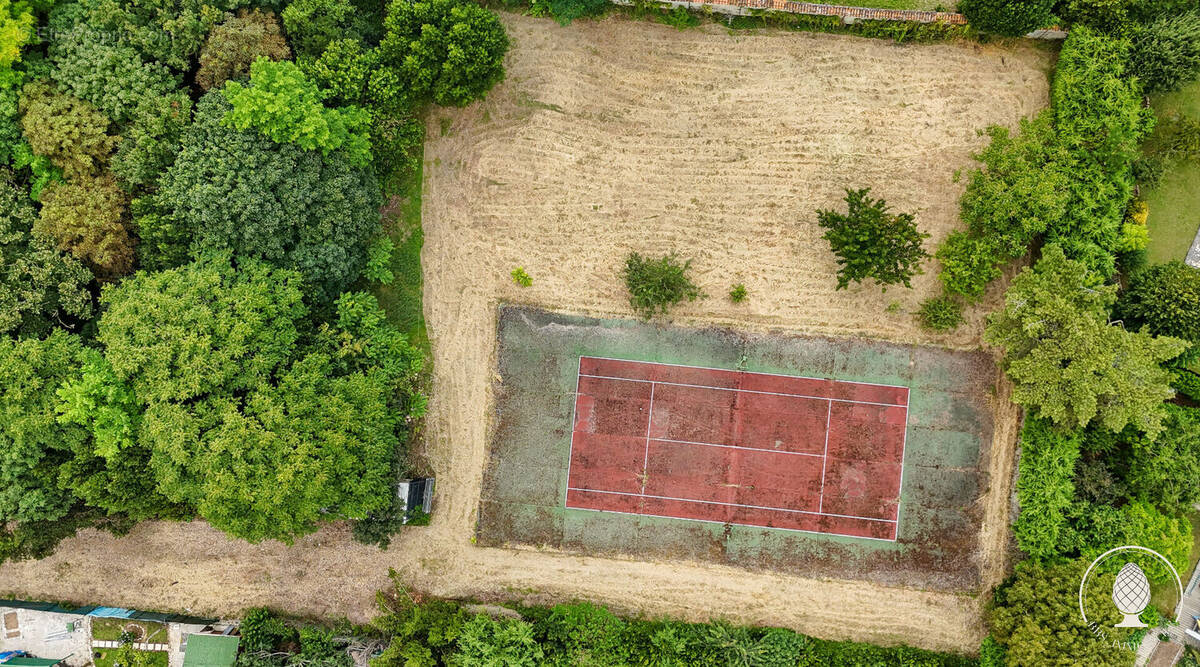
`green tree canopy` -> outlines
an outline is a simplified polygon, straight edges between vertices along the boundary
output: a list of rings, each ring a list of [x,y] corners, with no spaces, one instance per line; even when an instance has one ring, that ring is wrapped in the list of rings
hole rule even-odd
[[[1014,527],[1014,535],[1021,550],[1035,558],[1048,558],[1058,555],[1061,531],[1067,520],[1066,511],[1075,500],[1074,476],[1076,463],[1080,454],[1079,437],[1074,433],[1057,429],[1052,425],[1034,416],[1026,420],[1021,436],[1021,452],[1017,490],[1020,513]]]
[[[1160,430],[1163,413],[1161,403],[1175,394],[1169,385],[1169,373],[1159,365],[1181,354],[1187,343],[1178,339],[1131,332],[1108,323],[1108,310],[1115,300],[1115,287],[1103,285],[1082,263],[1067,259],[1060,247],[1048,244],[1034,268],[1024,270],[1013,282],[1006,296],[1006,308],[990,317],[984,340],[1004,349],[1004,368],[1015,385],[1013,400],[1057,424],[1078,429],[1095,419],[1107,429],[1118,433],[1129,423],[1153,435]]]
[[[1052,20],[1055,0],[961,0],[958,8],[967,18],[971,26],[979,30],[1009,36],[1019,37],[1038,29],[1048,27]]]
[[[46,339],[15,340],[0,336],[0,523],[56,520],[65,516],[75,503],[73,493],[58,487],[58,466],[70,456],[71,449],[89,439],[87,431],[76,426],[60,424],[56,417],[56,390],[77,373],[82,345],[76,337],[61,331],[54,331]]]
[[[41,195],[42,209],[34,227],[34,233],[55,239],[58,248],[70,253],[87,264],[99,277],[115,277],[132,271],[135,240],[130,232],[127,213],[128,196],[110,175],[97,176],[50,184]]]
[[[1121,295],[1116,308],[1116,315],[1124,319],[1126,327],[1130,329],[1146,329],[1152,334],[1170,336],[1187,340],[1195,346],[1200,343],[1200,271],[1177,260],[1169,263],[1155,265],[1136,273],[1131,277],[1127,288]]]
[[[1155,439],[1140,439],[1135,442],[1128,462],[1129,468],[1125,480],[1133,496],[1176,512],[1186,512],[1200,500],[1200,486],[1196,482],[1200,477],[1200,410],[1168,404],[1164,431]]]
[[[160,179],[159,190],[152,200],[157,213],[138,218],[142,239],[151,238],[163,265],[169,266],[187,256],[188,249],[230,249],[236,256],[261,259],[280,267],[295,269],[305,277],[307,293],[327,305],[360,275],[366,260],[367,241],[379,230],[380,185],[369,168],[353,166],[341,151],[325,155],[290,144],[278,144],[255,131],[245,132],[226,126],[222,121],[231,106],[216,90],[202,98],[174,165]]]
[[[861,283],[864,279],[871,278],[884,287],[899,283],[911,288],[911,277],[920,272],[920,262],[928,256],[923,247],[923,241],[930,236],[917,230],[914,215],[909,213],[891,214],[884,199],[872,199],[869,188],[858,190],[846,190],[845,200],[848,206],[848,213],[844,214],[833,210],[818,210],[818,225],[827,230],[823,236],[837,256],[840,267],[838,274],[838,289],[845,289],[850,282]]]
[[[212,30],[199,57],[199,67],[195,76],[197,85],[206,90],[219,86],[228,80],[240,80],[249,76],[251,64],[261,57],[271,60],[285,60],[291,58],[291,51],[281,32],[278,20],[272,12],[255,9],[250,11],[242,10],[235,16],[231,14]]]
[[[463,106],[481,97],[504,77],[503,60],[509,44],[502,24],[493,12],[465,0],[394,0],[389,6],[385,21],[386,33],[379,46],[380,65],[395,71],[414,101],[430,99],[443,106]]]
[[[83,178],[99,174],[107,165],[110,157],[117,146],[119,138],[108,134],[110,121],[90,104],[77,98],[58,92],[55,87],[43,81],[36,81],[25,86],[20,99],[21,123],[25,135],[34,153],[48,157],[68,178]]]
[[[91,317],[93,310],[92,298],[87,288],[93,275],[75,259],[55,249],[49,240],[32,235],[36,215],[27,194],[7,182],[0,182],[0,335],[15,335],[19,337],[43,337],[57,326],[71,326]]]
[[[1177,89],[1200,76],[1200,10],[1194,9],[1187,13],[1162,17],[1137,30],[1132,41],[1130,69],[1141,81],[1147,92],[1169,92]]]
[[[314,82],[309,80],[295,63],[288,61],[272,61],[261,57],[250,66],[250,81],[247,87],[236,81],[227,82],[223,93],[231,107],[223,121],[241,131],[254,129],[280,144],[292,143],[308,150],[319,150],[326,154],[342,149],[349,161],[356,166],[366,166],[371,158],[369,132],[371,117],[369,112],[358,107],[328,108],[322,102],[323,94]]]

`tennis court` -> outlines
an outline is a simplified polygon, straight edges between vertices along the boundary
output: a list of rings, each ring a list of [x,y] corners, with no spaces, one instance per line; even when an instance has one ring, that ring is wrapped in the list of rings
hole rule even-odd
[[[583,356],[579,358],[566,499],[567,508],[674,518],[889,540],[897,539],[909,389],[899,386]]]

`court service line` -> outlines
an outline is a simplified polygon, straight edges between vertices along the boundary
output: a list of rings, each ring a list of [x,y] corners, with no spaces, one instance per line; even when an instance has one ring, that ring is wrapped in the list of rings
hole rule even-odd
[[[880,386],[894,388],[910,389],[906,386],[846,380],[831,378],[823,378],[754,371],[744,371],[732,369],[700,366],[684,364],[624,359],[586,355],[581,355],[580,359],[586,358],[607,361],[612,361],[651,365],[666,366],[737,373],[774,377],[781,377],[811,380],[840,382],[850,384],[858,384],[870,386]]]
[[[712,501],[645,494],[569,487],[569,491],[625,496],[639,498],[649,498],[703,504],[710,504],[743,508],[796,513],[812,515],[854,519],[884,523],[896,523],[896,520],[860,516],[808,511],[795,509],[724,502],[720,501]]]
[[[648,479],[648,457],[651,438],[650,434],[652,426],[653,413],[654,393],[655,385],[651,384],[651,394],[649,404],[648,422],[646,432],[646,439],[642,480],[642,493],[644,496],[646,484]]]
[[[799,398],[805,399],[830,401],[890,407],[907,407],[907,404],[896,404],[816,396],[735,388],[720,387],[654,380],[646,380],[580,373],[578,377],[588,377],[598,379],[644,383],[716,390]]]
[[[580,373],[582,368],[582,356],[579,361],[577,372],[577,383],[576,390],[572,404],[572,412],[570,426],[570,432],[567,467],[567,484],[568,490],[564,490],[564,508],[567,503],[567,496],[569,492],[571,470],[573,463],[573,446],[576,430],[577,409],[579,400],[581,379]]]
[[[617,514],[635,517],[646,517],[663,518],[686,521],[691,521],[721,525],[733,525],[751,528],[763,528],[771,530],[780,530],[826,536],[832,535],[858,539],[864,539],[896,543],[896,538],[885,538],[855,535],[847,533],[828,531],[818,531],[794,528],[788,528],[758,524],[751,524],[685,517],[648,513],[638,513],[615,510],[605,510],[593,508],[567,506],[570,510]]]

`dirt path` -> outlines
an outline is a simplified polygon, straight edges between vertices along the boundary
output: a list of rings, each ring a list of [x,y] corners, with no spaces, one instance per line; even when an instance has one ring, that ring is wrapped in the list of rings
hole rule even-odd
[[[658,253],[677,248],[693,260],[698,280],[711,298],[679,309],[675,322],[976,347],[981,313],[952,338],[937,341],[916,330],[908,313],[936,287],[933,274],[918,277],[912,290],[834,289],[834,264],[815,224],[814,209],[837,205],[844,187],[872,187],[898,210],[919,210],[918,221],[936,243],[954,229],[961,184],[952,179],[984,141],[975,131],[991,123],[1011,124],[1047,103],[1044,52],[964,45],[898,46],[879,40],[791,33],[730,34],[716,26],[681,32],[663,26],[617,19],[562,28],[549,21],[505,15],[513,41],[508,80],[483,103],[461,110],[438,110],[430,118],[424,206],[426,311],[435,360],[428,449],[439,479],[434,524],[409,531],[387,553],[352,543],[344,527],[331,527],[290,547],[235,542],[202,524],[144,523],[123,539],[87,530],[44,561],[2,566],[0,593],[226,615],[263,603],[305,614],[366,619],[391,566],[432,594],[551,601],[582,597],[629,611],[702,620],[714,614],[742,622],[787,626],[824,637],[919,645],[937,649],[975,650],[981,635],[978,598],[798,577],[688,562],[650,562],[566,555],[548,551],[484,549],[471,544],[491,422],[497,306],[503,299],[577,313],[627,315],[617,269],[629,250]],[[992,448],[993,488],[982,538],[994,582],[1003,568],[1014,431],[998,427],[1006,436]],[[747,284],[750,302],[735,307],[722,297],[733,281]],[[535,280],[525,291],[512,285],[507,273],[520,264]]]

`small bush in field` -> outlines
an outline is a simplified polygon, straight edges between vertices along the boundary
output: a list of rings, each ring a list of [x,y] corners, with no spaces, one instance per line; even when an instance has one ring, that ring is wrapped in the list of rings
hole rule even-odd
[[[847,213],[830,210],[818,210],[818,224],[827,231],[822,237],[829,242],[840,266],[838,274],[838,289],[844,289],[852,282],[860,283],[870,277],[886,289],[888,285],[899,283],[911,288],[911,277],[920,272],[920,262],[929,256],[923,247],[923,241],[930,236],[917,230],[914,214],[908,213],[892,214],[883,199],[872,199],[868,189],[846,190]]]
[[[962,303],[952,295],[943,294],[939,296],[930,298],[923,302],[917,314],[918,320],[922,327],[932,331],[943,332],[955,329],[963,322],[962,311]]]
[[[645,258],[634,251],[627,258],[623,276],[630,295],[631,306],[639,314],[647,320],[657,312],[665,314],[669,308],[683,301],[693,301],[703,296],[700,290],[687,275],[691,261],[680,262],[674,252],[658,259]]]
[[[510,274],[513,282],[521,287],[526,288],[532,286],[532,277],[527,273],[523,267],[518,266],[512,270]]]
[[[395,276],[391,268],[392,256],[394,249],[394,244],[388,236],[381,236],[373,241],[368,247],[368,257],[365,271],[365,275],[371,280],[386,285],[390,284],[395,280]]]
[[[738,283],[731,288],[729,295],[730,300],[734,303],[742,303],[748,298],[748,291],[744,284]]]

